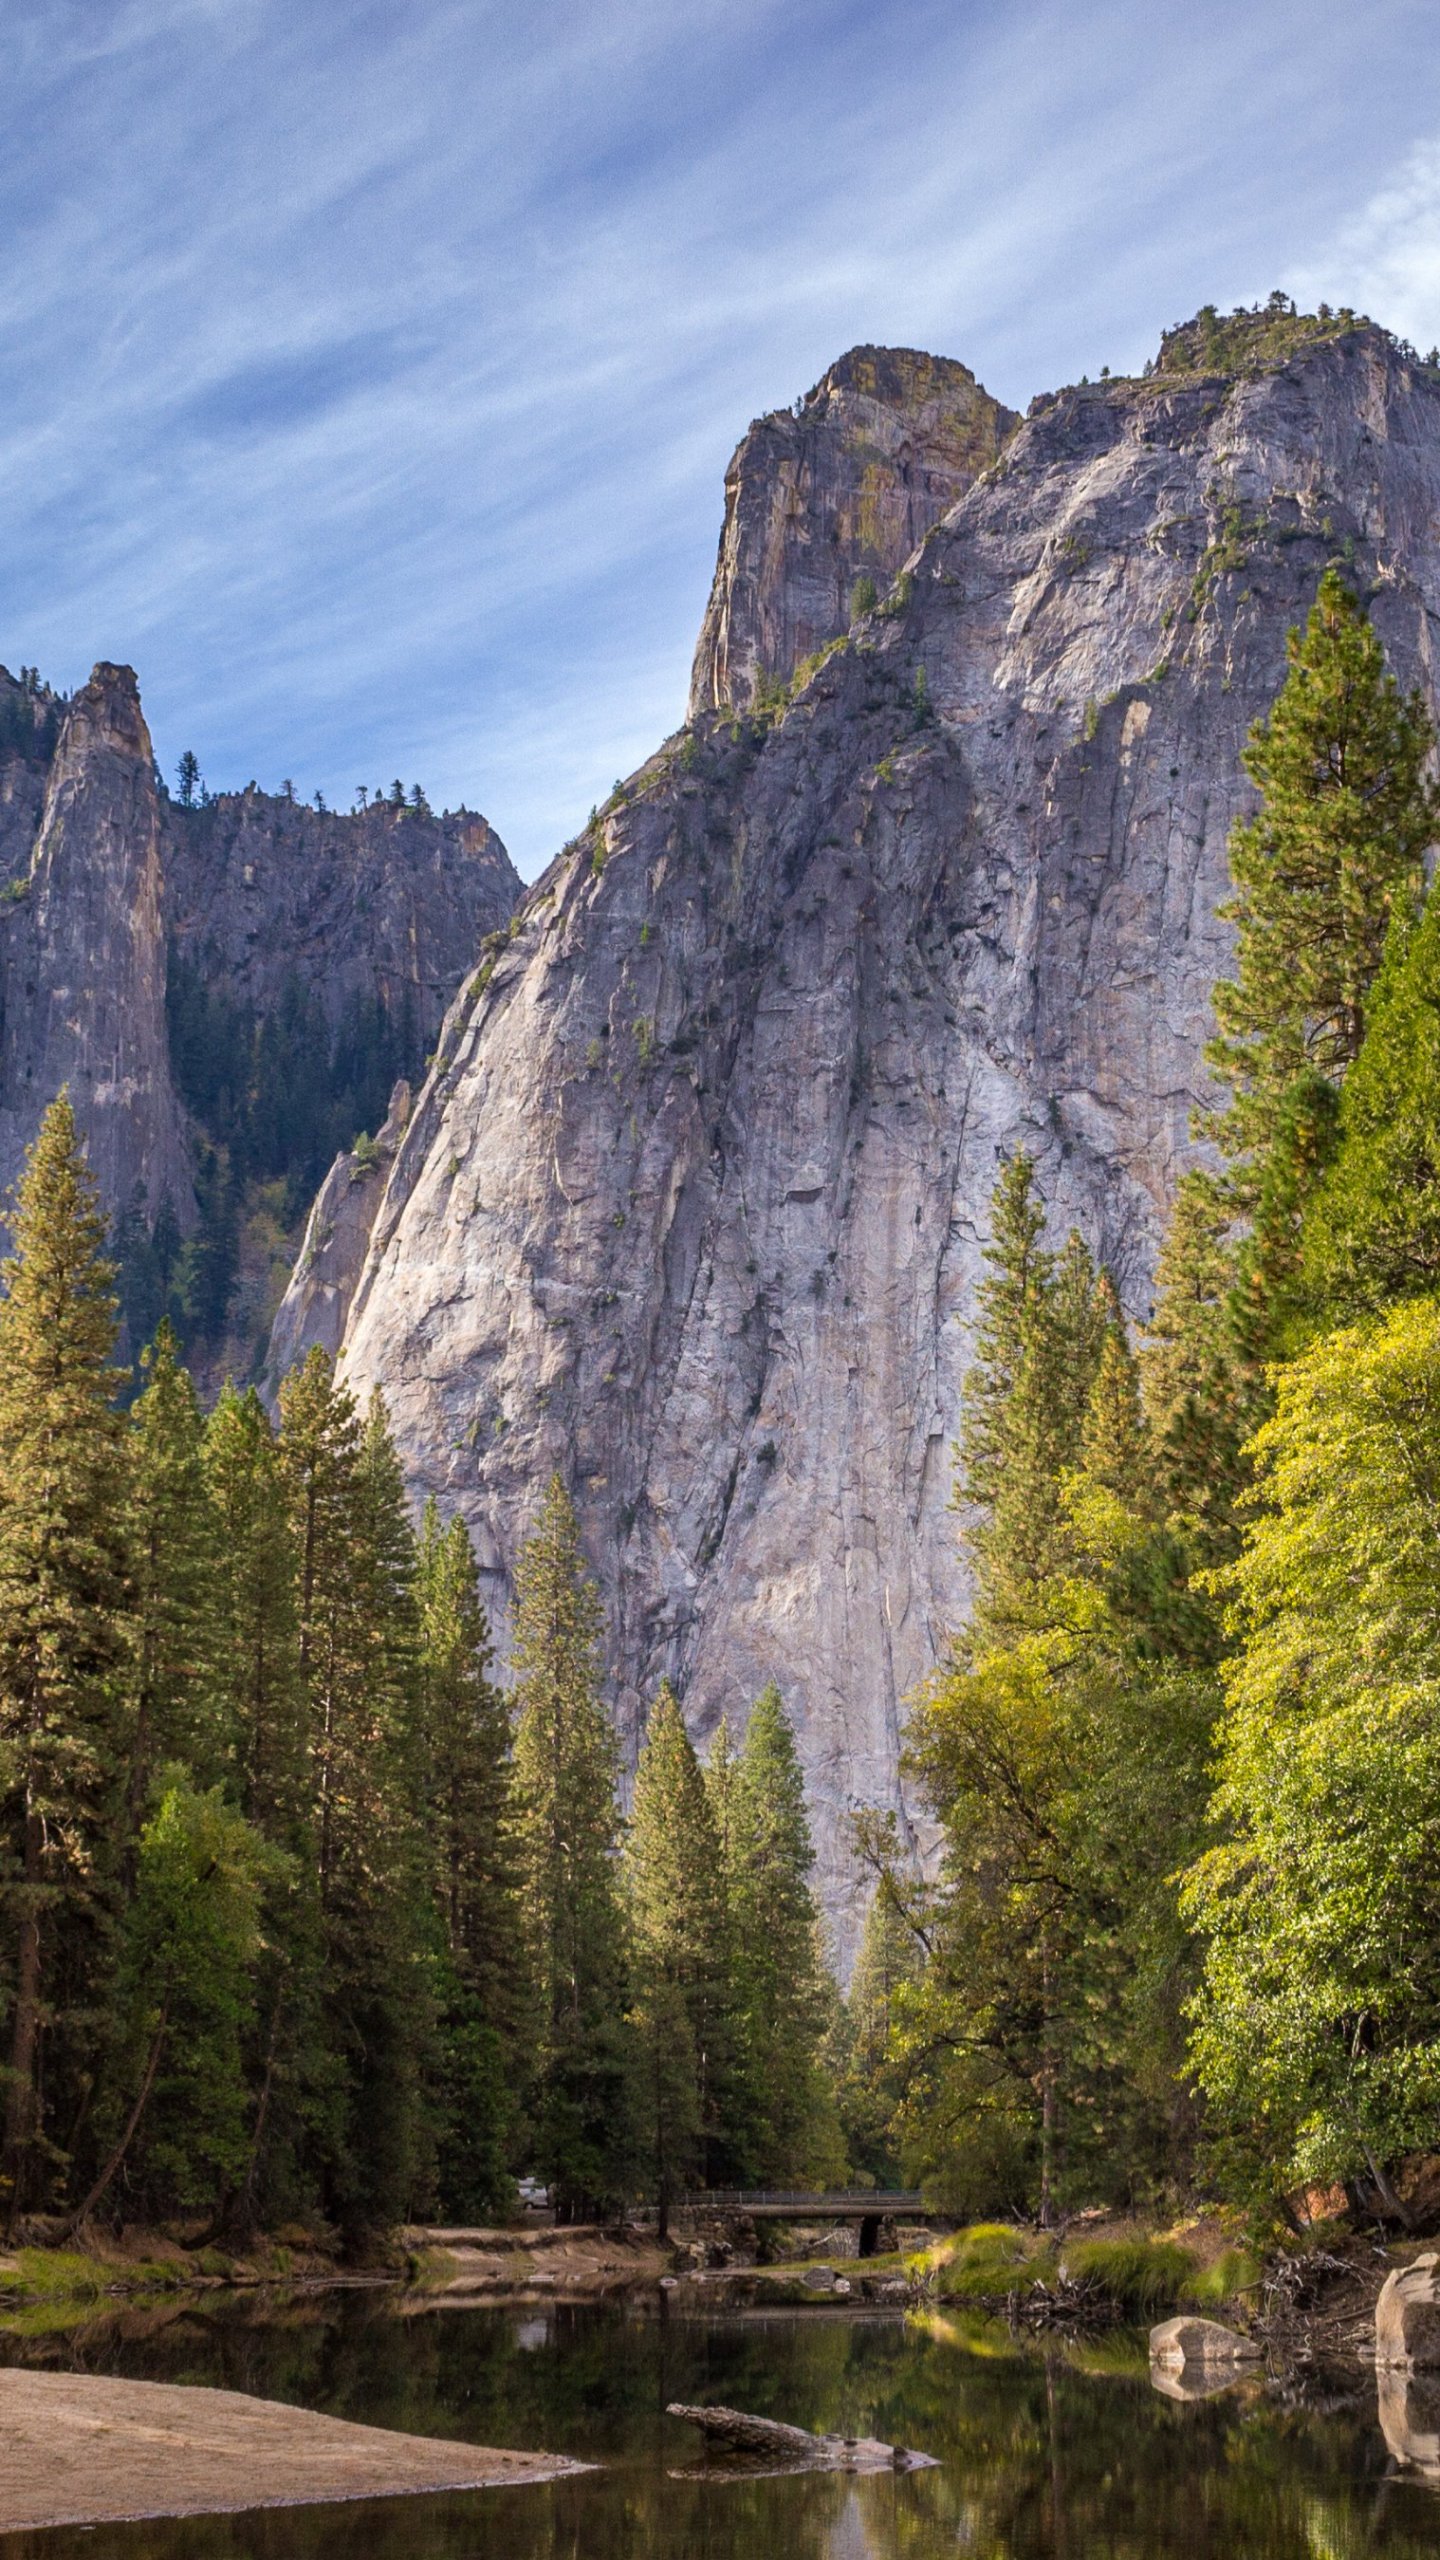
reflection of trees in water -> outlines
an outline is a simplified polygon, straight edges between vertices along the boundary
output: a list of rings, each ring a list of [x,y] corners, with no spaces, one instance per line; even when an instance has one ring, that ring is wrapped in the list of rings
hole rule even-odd
[[[1433,2488],[1394,2475],[1369,2382],[1357,2376],[1354,2411],[1289,2410],[1256,2388],[1191,2407],[1163,2400],[1139,2373],[1082,2374],[1064,2359],[1010,2351],[1001,2332],[978,2354],[898,2324],[815,2314],[702,2323],[567,2306],[395,2317],[384,2295],[320,2295],[268,2308],[252,2297],[96,2324],[85,2343],[32,2342],[30,2356],[152,2379],[220,2384],[376,2423],[484,2442],[545,2445],[605,2463],[604,2472],[551,2487],[129,2528],[107,2534],[106,2560],[355,2560],[594,2560],[956,2560],[1065,2560],[1121,2552],[1168,2560],[1314,2560],[1318,2551],[1364,2560],[1431,2560],[1440,2513]],[[696,2459],[694,2434],[661,2414],[672,2399],[715,2399],[820,2430],[874,2434],[940,2455],[942,2470],[901,2476],[674,2480],[669,2471]],[[94,2560],[94,2538],[46,2534],[43,2560]]]

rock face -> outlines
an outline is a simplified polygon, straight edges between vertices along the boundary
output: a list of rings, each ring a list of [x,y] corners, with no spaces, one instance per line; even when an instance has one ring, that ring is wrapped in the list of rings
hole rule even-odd
[[[769,718],[703,717],[656,756],[537,884],[506,944],[458,996],[391,1173],[349,1319],[343,1360],[354,1386],[384,1388],[414,1488],[469,1520],[503,1639],[510,1567],[551,1469],[570,1481],[606,1600],[619,1715],[632,1747],[660,1677],[671,1676],[701,1741],[774,1675],[796,1720],[820,1845],[819,1879],[844,1949],[858,1913],[846,1816],[856,1802],[905,1807],[897,1774],[903,1706],[967,1605],[949,1488],[989,1195],[1004,1150],[1032,1151],[1057,1240],[1075,1222],[1143,1316],[1162,1218],[1187,1154],[1212,982],[1225,963],[1226,832],[1248,799],[1237,752],[1284,676],[1284,638],[1337,553],[1365,590],[1399,676],[1430,688],[1440,594],[1440,379],[1370,327],[1295,333],[1278,351],[1258,321],[1255,346],[1224,375],[1178,358],[1146,379],[1071,389],[1043,403],[924,543],[908,583]]]
[[[779,411],[754,423],[729,464],[717,570],[693,668],[689,713],[748,708],[768,685],[783,685],[800,662],[848,629],[857,579],[883,592],[926,533],[993,461],[1017,419],[961,364],[908,350],[860,347],[832,367],[796,410]]]
[[[153,1217],[167,1197],[183,1230],[194,1222],[196,1154],[210,1133],[191,1116],[172,1047],[166,981],[179,964],[202,995],[253,1026],[295,1000],[312,1003],[338,1036],[350,1008],[383,1006],[418,1063],[482,935],[507,921],[521,886],[502,846],[483,818],[374,807],[353,817],[322,813],[252,789],[185,810],[161,792],[133,671],[103,662],[68,704],[27,674],[19,683],[0,669],[0,1186],[14,1181],[45,1106],[68,1083],[107,1204]]]
[[[407,1017],[429,1042],[483,934],[507,922],[521,886],[501,841],[483,817],[464,811],[439,817],[378,802],[355,814],[326,813],[252,788],[189,812],[170,805],[165,847],[166,914],[173,946],[206,980],[262,1014],[274,1012],[292,982],[314,991],[335,1023],[353,1002],[380,998],[397,1022]]]
[[[1375,2353],[1377,2366],[1411,2371],[1440,2369],[1440,2255],[1428,2251],[1388,2276],[1377,2300],[1375,2319]]]
[[[0,931],[3,972],[3,1045],[0,1049],[0,1183],[13,1182],[45,1106],[67,1085],[104,1195],[115,1204],[138,1188],[152,1214],[167,1193],[184,1219],[191,1197],[190,1163],[182,1115],[170,1074],[165,1018],[166,953],[160,811],[150,743],[132,670],[102,662],[65,711],[47,773],[28,873],[14,874]]]
[[[362,1150],[345,1152],[336,1159],[310,1210],[294,1272],[271,1331],[264,1386],[272,1404],[287,1371],[313,1346],[320,1345],[333,1357],[338,1355],[380,1200],[412,1107],[411,1087],[402,1080],[394,1089],[387,1118],[377,1136]]]

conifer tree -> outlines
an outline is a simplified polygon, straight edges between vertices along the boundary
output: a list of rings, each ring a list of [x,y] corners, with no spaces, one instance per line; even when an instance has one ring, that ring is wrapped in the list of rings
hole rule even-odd
[[[491,1640],[468,1530],[458,1515],[444,1528],[432,1497],[423,1513],[416,1576],[419,1623],[419,1786],[433,1906],[440,1923],[438,2182],[441,2210],[448,2217],[477,2218],[503,2209],[512,2192],[504,2155],[513,2118],[508,2067],[516,2061],[516,2032],[523,2010],[509,1720],[505,1700],[490,1678]]]
[[[558,1474],[551,1480],[535,1529],[522,1550],[515,1573],[514,1664],[516,1721],[515,1753],[522,1922],[535,2019],[531,2107],[537,2160],[565,2218],[623,2193],[629,2137],[625,2103],[628,2070],[622,1918],[618,1889],[617,1743],[600,1691],[601,1601],[584,1563],[573,1505]]]
[[[840,2120],[852,2166],[882,2187],[898,2184],[901,2160],[895,2122],[902,2095],[896,2052],[905,2024],[907,1998],[918,1984],[922,1969],[921,1946],[900,1905],[890,1874],[883,1873],[870,1899],[845,2003],[837,2053]]]
[[[224,1743],[212,1691],[214,1592],[217,1546],[202,1452],[203,1424],[192,1380],[180,1363],[173,1329],[163,1321],[152,1348],[141,1357],[147,1382],[131,1411],[128,1445],[127,1539],[132,1575],[127,1821],[132,1849],[147,1812],[154,1774],[164,1764],[183,1761],[191,1772],[219,1779]]]
[[[724,2108],[730,2077],[725,1905],[718,1834],[706,1785],[674,1692],[666,1681],[655,1698],[638,1764],[625,1856],[637,2061],[642,2162],[658,2199],[663,2228],[673,2200],[694,2182],[719,2184],[725,2139]]]
[[[822,2046],[832,2017],[832,1989],[821,1947],[819,1914],[810,1883],[814,1854],[795,1739],[778,1688],[770,1682],[753,1704],[734,1776],[728,1877],[737,1955],[735,1998],[756,2118],[753,2174],[760,2183],[784,2183],[823,2173],[840,2154],[838,2119],[821,2067]]]
[[[1107,1311],[1090,1254],[1073,1231],[1058,1258],[1038,1245],[1044,1217],[1035,1193],[1033,1162],[1021,1153],[1003,1168],[992,1197],[992,1242],[985,1252],[990,1274],[982,1285],[976,1360],[966,1379],[956,1500],[967,1513],[966,1544],[975,1565],[976,1597],[967,1644],[973,1649],[1030,1623],[1038,1595],[1064,1558],[1070,1533],[1062,1496],[1065,1473],[1076,1464],[1086,1403],[1105,1339]]]
[[[1440,1286],[1440,901],[1431,890],[1418,925],[1410,930],[1398,919],[1370,999],[1365,1040],[1342,1091],[1333,1157],[1308,1206],[1301,1263],[1300,1304],[1313,1329]]]
[[[1234,895],[1222,911],[1237,925],[1235,973],[1214,991],[1219,1034],[1207,1055],[1235,1098],[1215,1126],[1228,1155],[1247,1158],[1271,1141],[1280,1098],[1307,1067],[1338,1083],[1360,1051],[1368,990],[1379,966],[1391,915],[1411,908],[1419,887],[1423,857],[1434,839],[1440,802],[1424,774],[1434,732],[1419,693],[1402,697],[1362,606],[1334,570],[1326,571],[1304,630],[1288,637],[1288,674],[1270,714],[1253,728],[1242,761],[1263,802],[1255,819],[1235,826],[1229,848]]]
[[[224,1738],[226,1769],[242,1809],[264,1835],[284,1845],[297,1846],[307,1781],[307,1745],[300,1691],[295,1550],[292,1544],[284,1479],[275,1435],[254,1388],[239,1392],[227,1381],[206,1427],[202,1461],[214,1529],[212,1632],[218,1721]]]
[[[349,1392],[337,1383],[329,1356],[317,1346],[282,1385],[280,1458],[299,1570],[299,1668],[307,1719],[313,1802],[314,1868],[332,2068],[341,2094],[330,2119],[325,2168],[329,2206],[353,2233],[398,2219],[416,2180],[420,2131],[419,2080],[431,2025],[420,1958],[419,1875],[408,1754],[415,1661],[413,1553],[399,1468],[378,1399],[362,1425]]]
[[[121,1512],[123,1451],[110,1357],[117,1331],[111,1267],[104,1257],[105,1226],[67,1095],[47,1111],[20,1185],[0,1312],[0,1721],[5,1809],[4,1909],[14,1951],[4,2159],[12,2215],[36,2194],[46,2150],[38,2100],[40,2053],[64,1939],[95,1912],[104,1832],[116,1809],[120,1749],[112,1705],[126,1587]]]

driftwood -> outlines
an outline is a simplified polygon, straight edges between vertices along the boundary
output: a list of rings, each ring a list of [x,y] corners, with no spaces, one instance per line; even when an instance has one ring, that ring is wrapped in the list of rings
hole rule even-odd
[[[790,2468],[822,2468],[848,2471],[899,2470],[936,2467],[930,2456],[875,2440],[813,2434],[799,2428],[720,2406],[699,2407],[670,2403],[666,2414],[694,2424],[723,2452],[781,2463]]]

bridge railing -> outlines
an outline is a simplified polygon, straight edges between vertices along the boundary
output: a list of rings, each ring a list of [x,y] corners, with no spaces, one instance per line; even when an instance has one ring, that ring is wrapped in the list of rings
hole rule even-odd
[[[845,2212],[888,2216],[900,2211],[919,2211],[923,2205],[919,2191],[856,2190],[821,2193],[793,2190],[713,2190],[690,2193],[681,2200],[687,2208],[705,2210],[745,2210],[753,2208],[790,2208],[816,2219]]]

